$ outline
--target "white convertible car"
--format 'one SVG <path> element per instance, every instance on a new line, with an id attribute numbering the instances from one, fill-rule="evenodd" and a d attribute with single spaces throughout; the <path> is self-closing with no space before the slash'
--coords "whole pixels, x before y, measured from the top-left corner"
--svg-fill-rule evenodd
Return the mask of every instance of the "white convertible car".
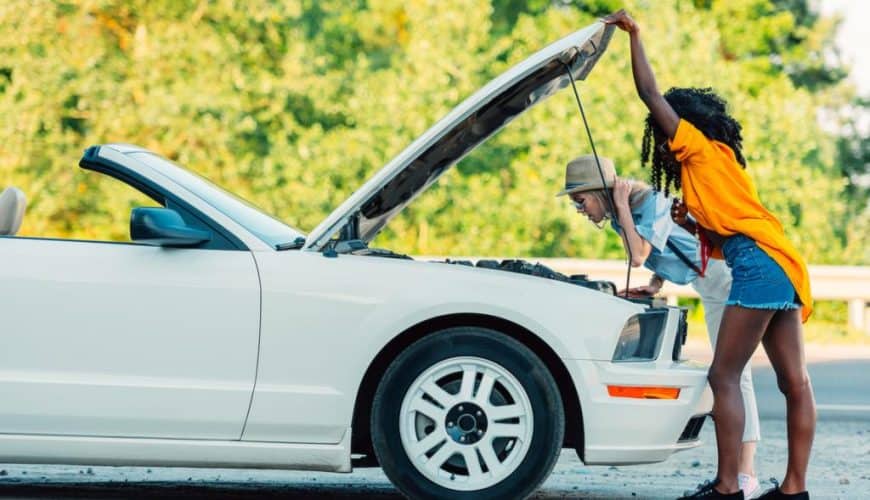
<path id="1" fill-rule="evenodd" d="M 705 367 L 680 359 L 686 324 L 683 310 L 615 297 L 612 285 L 568 276 L 523 261 L 437 262 L 416 260 L 367 244 L 390 220 L 468 152 L 525 110 L 571 83 L 585 78 L 605 49 L 611 30 L 598 22 L 551 45 L 504 73 L 457 107 L 389 163 L 308 234 L 283 224 L 155 153 L 131 145 L 109 144 L 87 148 L 79 166 L 111 177 L 152 198 L 160 207 L 132 209 L 129 243 L 15 237 L 23 212 L 22 192 L 9 188 L 0 200 L 0 414 L 0 462 L 302 469 L 350 473 L 352 466 L 380 466 L 403 493 L 412 498 L 523 498 L 547 478 L 562 448 L 574 448 L 585 464 L 653 463 L 698 443 L 698 432 L 711 407 Z"/>

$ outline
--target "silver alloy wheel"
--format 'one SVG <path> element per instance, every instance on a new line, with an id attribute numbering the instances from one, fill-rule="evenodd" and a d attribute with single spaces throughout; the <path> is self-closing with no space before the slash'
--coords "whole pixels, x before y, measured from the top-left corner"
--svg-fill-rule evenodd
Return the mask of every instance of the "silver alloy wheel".
<path id="1" fill-rule="evenodd" d="M 400 436 L 404 449 L 415 468 L 434 483 L 449 489 L 463 491 L 481 490 L 493 486 L 509 476 L 521 463 L 530 446 L 533 429 L 533 414 L 530 402 L 524 388 L 513 375 L 500 365 L 479 357 L 454 357 L 430 367 L 414 380 L 403 399 L 400 411 Z"/>

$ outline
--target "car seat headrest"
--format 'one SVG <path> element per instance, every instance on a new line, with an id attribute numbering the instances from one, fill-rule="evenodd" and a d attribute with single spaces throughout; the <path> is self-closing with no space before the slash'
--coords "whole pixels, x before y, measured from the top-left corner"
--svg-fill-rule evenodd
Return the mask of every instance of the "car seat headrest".
<path id="1" fill-rule="evenodd" d="M 7 187 L 0 195 L 0 235 L 14 236 L 20 228 L 24 215 L 26 204 L 26 198 L 24 194 L 20 189 L 13 187 Z"/>

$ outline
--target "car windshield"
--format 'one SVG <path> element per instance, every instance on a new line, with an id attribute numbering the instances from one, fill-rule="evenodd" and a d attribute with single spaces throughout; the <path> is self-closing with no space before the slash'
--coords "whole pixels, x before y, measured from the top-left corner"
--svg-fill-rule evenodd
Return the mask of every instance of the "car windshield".
<path id="1" fill-rule="evenodd" d="M 127 154 L 161 173 L 202 199 L 268 244 L 276 248 L 283 247 L 289 247 L 300 238 L 305 238 L 304 233 L 268 215 L 251 203 L 230 193 L 202 177 L 189 171 L 165 158 L 149 152 L 135 152 Z"/>

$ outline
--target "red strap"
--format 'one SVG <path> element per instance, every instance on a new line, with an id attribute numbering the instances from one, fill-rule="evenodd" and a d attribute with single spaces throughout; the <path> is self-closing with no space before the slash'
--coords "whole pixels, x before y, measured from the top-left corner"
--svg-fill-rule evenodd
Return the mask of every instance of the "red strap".
<path id="1" fill-rule="evenodd" d="M 712 253 L 713 246 L 706 234 L 706 232 L 700 225 L 697 226 L 700 243 L 701 263 L 700 276 L 704 278 L 708 262 Z"/>

